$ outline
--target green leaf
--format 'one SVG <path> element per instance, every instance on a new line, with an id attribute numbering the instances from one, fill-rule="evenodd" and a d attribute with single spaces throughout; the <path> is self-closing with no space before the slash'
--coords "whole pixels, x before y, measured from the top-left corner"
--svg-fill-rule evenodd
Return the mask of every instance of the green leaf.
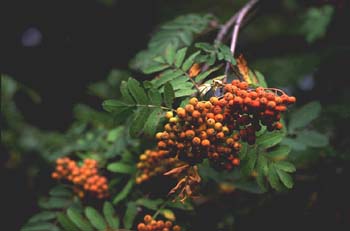
<path id="1" fill-rule="evenodd" d="M 188 71 L 188 70 L 193 64 L 195 59 L 200 53 L 200 51 L 198 51 L 196 52 L 187 58 L 185 62 L 183 63 L 182 68 L 183 71 Z"/>
<path id="2" fill-rule="evenodd" d="M 292 133 L 297 129 L 303 128 L 309 124 L 315 119 L 318 117 L 321 111 L 321 106 L 319 102 L 318 101 L 314 101 L 305 105 L 293 113 L 291 116 L 289 124 L 289 131 Z"/>
<path id="3" fill-rule="evenodd" d="M 136 169 L 132 166 L 128 165 L 124 163 L 119 162 L 115 162 L 107 165 L 107 169 L 112 172 L 127 174 L 132 174 L 135 170 Z"/>
<path id="4" fill-rule="evenodd" d="M 168 84 L 165 84 L 164 89 L 164 102 L 167 107 L 172 108 L 173 101 L 174 101 L 175 95 L 172 85 L 170 83 L 166 83 Z"/>
<path id="5" fill-rule="evenodd" d="M 143 107 L 135 112 L 130 128 L 130 135 L 133 137 L 137 137 L 142 133 L 144 125 L 145 119 L 146 117 L 147 119 L 150 113 L 150 109 L 146 107 Z"/>
<path id="6" fill-rule="evenodd" d="M 283 186 L 282 186 L 278 176 L 275 168 L 273 164 L 272 163 L 269 167 L 269 169 L 267 177 L 269 182 L 272 187 L 273 188 L 278 191 L 282 191 L 283 190 Z"/>
<path id="7" fill-rule="evenodd" d="M 266 88 L 268 87 L 266 81 L 265 82 L 265 77 L 263 76 L 261 72 L 254 70 L 254 73 L 258 81 L 259 86 Z"/>
<path id="8" fill-rule="evenodd" d="M 297 139 L 298 141 L 310 147 L 324 147 L 328 145 L 329 143 L 328 137 L 327 136 L 316 131 L 309 130 L 305 130 L 299 133 L 298 132 Z"/>
<path id="9" fill-rule="evenodd" d="M 184 48 L 183 48 L 179 50 L 176 52 L 175 61 L 175 66 L 179 68 L 180 68 L 183 62 L 187 51 L 187 47 L 186 47 Z"/>
<path id="10" fill-rule="evenodd" d="M 123 100 L 131 104 L 135 102 L 134 101 L 129 91 L 128 87 L 128 83 L 126 81 L 122 81 L 121 83 L 120 90 Z"/>
<path id="11" fill-rule="evenodd" d="M 153 84 L 153 88 L 158 88 L 162 86 L 168 82 L 176 79 L 184 75 L 183 71 L 181 70 L 176 70 L 170 69 L 172 70 L 168 70 L 160 74 L 159 78 L 154 79 L 151 83 Z"/>
<path id="12" fill-rule="evenodd" d="M 181 97 L 188 96 L 192 95 L 198 91 L 194 89 L 181 89 L 176 91 L 175 92 L 175 97 L 177 98 Z"/>
<path id="13" fill-rule="evenodd" d="M 266 156 L 271 159 L 275 161 L 283 160 L 286 159 L 291 150 L 291 148 L 289 146 L 285 145 L 280 145 L 278 146 L 272 150 L 265 153 Z"/>
<path id="14" fill-rule="evenodd" d="M 116 216 L 115 211 L 112 204 L 110 202 L 106 201 L 103 206 L 103 213 L 108 224 L 112 229 L 118 229 L 119 227 L 120 221 L 118 217 Z"/>
<path id="15" fill-rule="evenodd" d="M 117 114 L 122 112 L 124 111 L 130 107 L 130 105 L 118 100 L 105 100 L 102 105 L 105 111 L 112 112 Z"/>
<path id="16" fill-rule="evenodd" d="M 41 221 L 48 221 L 53 219 L 56 218 L 57 213 L 53 211 L 44 211 L 42 212 L 41 212 L 37 214 L 36 214 L 29 219 L 29 223 L 31 223 Z"/>
<path id="17" fill-rule="evenodd" d="M 291 163 L 286 161 L 280 161 L 278 162 L 277 162 L 274 164 L 276 168 L 277 168 L 286 172 L 295 172 L 296 170 L 295 166 Z"/>
<path id="18" fill-rule="evenodd" d="M 160 92 L 156 89 L 153 89 L 153 88 L 148 91 L 148 95 L 152 104 L 155 105 L 161 105 L 162 101 L 162 97 Z"/>
<path id="19" fill-rule="evenodd" d="M 173 46 L 170 42 L 166 48 L 165 53 L 165 58 L 168 64 L 172 65 L 174 61 L 175 57 L 176 50 L 174 46 Z"/>
<path id="20" fill-rule="evenodd" d="M 49 195 L 55 197 L 72 197 L 73 195 L 72 191 L 70 190 L 66 187 L 62 185 L 57 185 L 59 186 L 56 186 L 52 189 L 50 190 Z"/>
<path id="21" fill-rule="evenodd" d="M 209 69 L 209 70 L 202 73 L 198 75 L 195 79 L 196 82 L 202 81 L 203 80 L 212 73 L 218 70 L 223 66 L 221 65 L 215 67 L 211 69 Z"/>
<path id="22" fill-rule="evenodd" d="M 322 37 L 326 34 L 327 28 L 329 24 L 331 21 L 334 11 L 334 7 L 331 5 L 325 5 L 321 7 L 312 7 L 308 9 L 304 18 L 305 18 L 303 23 L 300 27 L 300 32 L 305 35 L 306 39 L 309 43 L 311 43 L 318 39 Z"/>
<path id="23" fill-rule="evenodd" d="M 69 208 L 67 211 L 67 215 L 72 222 L 83 231 L 91 231 L 95 230 L 93 228 L 88 221 L 84 219 L 82 215 L 75 209 L 73 208 Z"/>
<path id="24" fill-rule="evenodd" d="M 307 149 L 306 145 L 297 139 L 291 138 L 284 138 L 281 143 L 281 144 L 288 145 L 292 149 L 298 151 L 302 151 Z"/>
<path id="25" fill-rule="evenodd" d="M 136 202 L 129 202 L 128 204 L 127 202 L 127 207 L 123 221 L 124 225 L 124 226 L 126 229 L 130 229 L 132 227 L 133 223 L 134 220 L 137 214 L 137 207 L 135 203 Z"/>
<path id="26" fill-rule="evenodd" d="M 62 226 L 65 231 L 80 231 L 80 230 L 65 214 L 61 212 L 57 216 L 58 223 Z"/>
<path id="27" fill-rule="evenodd" d="M 21 231 L 49 231 L 47 230 L 54 231 L 60 231 L 60 230 L 56 225 L 52 224 L 53 223 L 38 221 L 40 222 L 30 223 L 21 228 Z"/>
<path id="28" fill-rule="evenodd" d="M 124 188 L 115 196 L 113 200 L 113 204 L 116 204 L 127 197 L 131 190 L 134 184 L 134 180 L 132 179 L 130 179 Z"/>
<path id="29" fill-rule="evenodd" d="M 201 42 L 199 42 L 195 44 L 195 48 L 196 47 L 203 50 L 203 51 L 210 52 L 215 52 L 215 50 L 214 46 L 210 45 L 212 44 Z"/>
<path id="30" fill-rule="evenodd" d="M 150 74 L 152 73 L 161 71 L 169 67 L 169 65 L 165 64 L 161 64 L 159 65 L 151 66 L 144 69 L 143 70 L 144 73 L 146 74 Z"/>
<path id="31" fill-rule="evenodd" d="M 151 210 L 157 210 L 160 205 L 165 201 L 161 199 L 150 200 L 152 199 L 143 198 L 138 199 L 135 203 L 137 204 L 137 205 L 145 207 Z"/>
<path id="32" fill-rule="evenodd" d="M 259 187 L 256 182 L 252 181 L 242 180 L 238 180 L 232 183 L 235 188 L 251 193 L 258 194 L 264 193 L 263 192 Z"/>
<path id="33" fill-rule="evenodd" d="M 90 223 L 97 229 L 100 230 L 104 230 L 108 227 L 107 226 L 106 222 L 102 216 L 97 210 L 92 207 L 86 207 L 85 210 L 85 216 L 89 219 Z"/>
<path id="34" fill-rule="evenodd" d="M 277 168 L 276 170 L 279 177 L 281 181 L 287 188 L 291 189 L 293 186 L 293 180 L 291 176 L 287 173 Z"/>
<path id="35" fill-rule="evenodd" d="M 192 205 L 188 200 L 183 203 L 179 202 L 180 201 L 175 202 L 171 202 L 167 203 L 167 207 L 183 210 L 190 211 L 194 210 L 193 206 Z"/>
<path id="36" fill-rule="evenodd" d="M 158 125 L 160 121 L 164 116 L 163 110 L 159 108 L 155 108 L 151 113 L 147 119 L 145 123 L 144 129 L 144 133 L 150 137 L 153 137 L 156 131 Z"/>
<path id="37" fill-rule="evenodd" d="M 148 102 L 148 98 L 143 88 L 141 87 L 139 82 L 132 78 L 129 78 L 128 83 L 127 81 L 128 87 L 128 88 L 131 94 L 137 103 L 142 104 L 147 104 Z"/>
<path id="38" fill-rule="evenodd" d="M 259 186 L 264 192 L 267 191 L 266 183 L 265 179 L 265 175 L 266 177 L 268 173 L 268 161 L 265 156 L 264 156 L 260 154 L 258 157 L 257 164 L 257 175 L 258 173 L 256 180 Z"/>
<path id="39" fill-rule="evenodd" d="M 107 137 L 107 141 L 110 142 L 115 142 L 122 136 L 124 132 L 124 128 L 123 126 L 119 126 L 119 127 L 113 129 L 108 132 Z"/>
<path id="40" fill-rule="evenodd" d="M 218 46 L 219 50 L 218 57 L 219 60 L 223 59 L 229 62 L 234 65 L 236 65 L 236 60 L 235 60 L 229 47 L 221 43 L 220 42 Z"/>
<path id="41" fill-rule="evenodd" d="M 270 148 L 276 145 L 281 142 L 284 137 L 284 135 L 282 132 L 278 131 L 273 131 L 275 132 L 266 133 L 257 138 L 257 142 L 256 142 L 260 149 L 265 149 Z"/>
<path id="42" fill-rule="evenodd" d="M 246 159 L 243 160 L 241 164 L 241 169 L 242 173 L 246 176 L 249 176 L 253 170 L 254 169 L 257 158 L 257 153 L 255 149 L 250 149 L 247 154 Z"/>
<path id="43" fill-rule="evenodd" d="M 49 197 L 51 198 L 39 200 L 39 207 L 46 209 L 59 209 L 68 207 L 72 202 L 71 199 L 64 198 L 60 197 Z"/>

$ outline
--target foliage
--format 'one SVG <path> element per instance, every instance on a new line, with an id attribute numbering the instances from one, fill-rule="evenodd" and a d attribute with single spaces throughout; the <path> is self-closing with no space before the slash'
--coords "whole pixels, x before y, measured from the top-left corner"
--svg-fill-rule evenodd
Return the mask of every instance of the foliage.
<path id="1" fill-rule="evenodd" d="M 156 148 L 155 134 L 164 128 L 166 114 L 186 105 L 191 97 L 195 96 L 206 103 L 212 95 L 223 99 L 222 91 L 227 79 L 243 79 L 249 83 L 249 89 L 260 87 L 269 90 L 271 85 L 280 87 L 293 86 L 320 63 L 320 56 L 311 53 L 296 54 L 292 53 L 276 57 L 263 57 L 252 63 L 253 70 L 234 57 L 226 43 L 222 42 L 211 43 L 213 30 L 220 28 L 215 17 L 211 15 L 187 14 L 162 24 L 151 38 L 146 49 L 138 53 L 129 64 L 134 73 L 120 70 L 112 70 L 104 81 L 91 84 L 88 88 L 88 93 L 100 99 L 105 112 L 83 104 L 77 104 L 74 108 L 75 121 L 67 131 L 63 133 L 42 131 L 26 123 L 14 101 L 14 95 L 19 91 L 24 91 L 35 101 L 40 101 L 36 93 L 17 82 L 8 76 L 2 75 L 2 112 L 5 122 L 5 129 L 1 131 L 2 141 L 13 155 L 34 150 L 48 166 L 53 167 L 54 162 L 58 157 L 68 156 L 80 163 L 89 157 L 98 161 L 101 173 L 109 179 L 110 198 L 103 200 L 90 197 L 81 199 L 67 182 L 60 182 L 48 192 L 48 196 L 40 198 L 38 204 L 40 211 L 31 217 L 23 227 L 21 231 L 62 230 L 110 230 L 135 229 L 140 217 L 149 213 L 174 221 L 178 218 L 178 214 L 189 214 L 188 221 L 176 220 L 191 231 L 190 220 L 200 206 L 200 201 L 188 200 L 183 203 L 171 201 L 166 194 L 174 184 L 174 180 L 167 176 L 157 176 L 141 185 L 134 182 L 140 172 L 138 165 L 144 150 Z M 237 189 L 242 192 L 242 196 L 250 194 L 259 194 L 259 199 L 269 196 L 275 191 L 287 192 L 294 187 L 293 173 L 329 155 L 331 133 L 317 125 L 325 110 L 319 101 L 312 101 L 292 107 L 291 112 L 282 118 L 283 129 L 271 131 L 264 124 L 256 135 L 256 142 L 252 144 L 243 143 L 238 156 L 240 160 L 239 167 L 229 172 L 215 170 L 207 160 L 198 164 L 199 174 L 202 178 L 199 196 L 211 200 L 223 197 L 226 192 L 231 193 Z M 335 9 L 326 5 L 318 8 L 311 7 L 306 11 L 301 28 L 295 33 L 304 35 L 306 40 L 311 43 L 324 36 Z M 227 216 L 224 224 L 233 224 L 232 220 Z M 268 73 L 267 79 L 255 68 Z M 247 69 L 244 74 L 239 65 Z M 157 180 L 167 183 L 157 184 Z M 281 28 L 277 25 L 276 32 Z M 176 172 L 180 175 L 185 172 Z"/>

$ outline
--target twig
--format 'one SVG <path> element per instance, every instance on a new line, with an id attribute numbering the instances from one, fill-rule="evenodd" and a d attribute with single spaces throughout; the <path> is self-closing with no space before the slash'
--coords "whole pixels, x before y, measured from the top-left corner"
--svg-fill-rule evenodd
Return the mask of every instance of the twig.
<path id="1" fill-rule="evenodd" d="M 237 13 L 231 17 L 221 28 L 215 39 L 215 42 L 222 42 L 229 29 L 234 23 L 237 19 L 238 15 L 238 13 Z"/>
<path id="2" fill-rule="evenodd" d="M 237 14 L 237 16 L 235 22 L 234 20 L 235 24 L 232 34 L 231 44 L 230 48 L 232 55 L 233 57 L 234 55 L 236 46 L 238 35 L 238 33 L 242 23 L 242 21 L 251 8 L 260 0 L 250 0 Z M 225 70 L 226 77 L 224 78 L 223 82 L 227 82 L 227 74 L 230 66 L 231 65 L 227 62 Z"/>
<path id="3" fill-rule="evenodd" d="M 238 34 L 242 21 L 245 16 L 249 11 L 258 1 L 259 0 L 251 0 L 238 12 L 238 16 L 233 30 L 231 44 L 230 49 L 232 53 L 233 56 L 234 54 L 237 41 Z"/>

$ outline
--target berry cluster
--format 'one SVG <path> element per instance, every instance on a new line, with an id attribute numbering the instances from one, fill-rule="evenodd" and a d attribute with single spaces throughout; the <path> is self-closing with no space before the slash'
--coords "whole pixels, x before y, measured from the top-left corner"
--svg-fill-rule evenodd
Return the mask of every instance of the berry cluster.
<path id="1" fill-rule="evenodd" d="M 162 174 L 175 167 L 179 166 L 181 163 L 178 159 L 174 158 L 163 158 L 167 155 L 168 151 L 162 150 L 147 150 L 142 154 L 141 154 L 139 158 L 139 162 L 137 163 L 137 167 L 140 171 L 139 175 L 136 179 L 136 183 L 139 184 L 148 180 L 152 177 L 158 175 Z"/>
<path id="2" fill-rule="evenodd" d="M 144 223 L 139 223 L 137 227 L 137 230 L 140 231 L 181 231 L 181 227 L 177 225 L 173 225 L 171 221 L 167 221 L 159 220 L 158 221 L 153 219 L 151 215 L 146 215 L 144 218 Z"/>
<path id="3" fill-rule="evenodd" d="M 285 111 L 287 105 L 295 102 L 295 97 L 291 97 L 283 93 L 280 97 L 277 93 L 282 91 L 277 89 L 263 88 L 249 89 L 247 83 L 235 79 L 232 83 L 224 85 L 224 94 L 221 98 L 215 97 L 210 98 L 210 101 L 200 101 L 196 98 L 192 98 L 184 108 L 180 107 L 176 110 L 176 116 L 171 112 L 167 112 L 166 117 L 169 121 L 164 127 L 164 131 L 156 134 L 158 149 L 164 151 L 170 157 L 177 157 L 181 160 L 193 165 L 201 161 L 207 157 L 216 168 L 229 170 L 240 163 L 237 154 L 240 150 L 241 146 L 240 140 L 249 144 L 254 144 L 256 139 L 256 132 L 260 130 L 262 125 L 266 126 L 268 131 L 281 129 L 282 125 L 279 121 L 281 117 L 281 112 Z"/>
<path id="4" fill-rule="evenodd" d="M 56 159 L 56 169 L 52 174 L 52 178 L 57 179 L 64 179 L 72 182 L 75 186 L 74 190 L 80 197 L 84 197 L 84 191 L 90 192 L 93 195 L 100 199 L 108 196 L 108 183 L 106 177 L 98 175 L 98 170 L 97 161 L 93 159 L 85 159 L 83 163 L 80 167 L 77 165 L 76 161 L 70 159 L 66 157 Z"/>

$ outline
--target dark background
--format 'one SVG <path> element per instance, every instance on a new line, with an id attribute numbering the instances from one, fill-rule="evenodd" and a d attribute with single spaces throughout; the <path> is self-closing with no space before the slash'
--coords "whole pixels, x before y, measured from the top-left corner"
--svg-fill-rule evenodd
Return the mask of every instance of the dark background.
<path id="1" fill-rule="evenodd" d="M 75 102 L 84 102 L 99 108 L 101 103 L 85 93 L 87 84 L 104 78 L 112 68 L 127 69 L 129 61 L 139 50 L 145 48 L 152 32 L 160 22 L 183 12 L 187 3 L 191 9 L 199 6 L 201 1 L 178 1 L 134 0 L 116 1 L 114 5 L 108 6 L 97 1 L 71 0 L 52 1 L 44 0 L 28 1 L 2 0 L 0 4 L 1 13 L 0 18 L 1 31 L 0 36 L 0 71 L 10 75 L 15 79 L 37 91 L 41 96 L 42 100 L 41 104 L 36 104 L 22 94 L 16 95 L 16 100 L 27 122 L 45 130 L 54 130 L 65 131 L 73 120 L 72 109 Z M 237 230 L 267 229 L 272 230 L 317 229 L 348 230 L 350 224 L 349 181 L 349 161 L 326 160 L 308 171 L 320 173 L 318 179 L 309 184 L 297 185 L 291 194 L 277 195 L 269 202 L 267 207 L 257 209 L 250 214 L 237 217 Z M 330 44 L 336 45 L 341 51 L 324 60 L 317 74 L 318 80 L 314 90 L 303 94 L 302 101 L 317 99 L 325 103 L 332 104 L 342 97 L 341 92 L 349 90 L 348 64 L 350 59 L 349 52 L 342 52 L 349 49 L 349 10 L 342 5 L 342 8 L 337 10 L 325 39 L 310 48 L 301 38 L 289 38 L 279 37 L 275 39 L 249 44 L 241 43 L 237 49 L 245 51 L 252 60 L 260 57 L 286 53 L 292 50 L 323 49 Z M 1 227 L 7 230 L 17 230 L 37 208 L 34 187 L 28 189 L 25 169 L 1 169 L 1 210 L 7 215 L 1 219 Z M 212 214 L 217 205 L 209 205 L 202 209 L 194 223 L 195 230 L 212 230 L 209 226 L 203 227 L 201 222 L 209 217 L 214 221 L 224 214 Z M 29 47 L 23 46 L 21 39 L 28 28 L 36 28 L 42 35 L 40 43 Z M 346 120 L 337 122 L 338 138 L 349 137 L 347 125 Z M 278 11 L 278 1 L 265 1 L 262 8 L 266 13 Z M 204 1 L 201 11 L 205 12 L 218 11 L 214 6 L 221 1 Z M 313 191 L 318 191 L 317 202 L 309 207 L 307 205 Z M 329 1 L 333 4 L 344 4 L 344 1 Z M 1 154 L 1 163 L 6 160 L 6 155 Z M 322 4 L 323 1 L 310 1 L 311 3 Z M 229 197 L 227 203 L 235 203 Z"/>

